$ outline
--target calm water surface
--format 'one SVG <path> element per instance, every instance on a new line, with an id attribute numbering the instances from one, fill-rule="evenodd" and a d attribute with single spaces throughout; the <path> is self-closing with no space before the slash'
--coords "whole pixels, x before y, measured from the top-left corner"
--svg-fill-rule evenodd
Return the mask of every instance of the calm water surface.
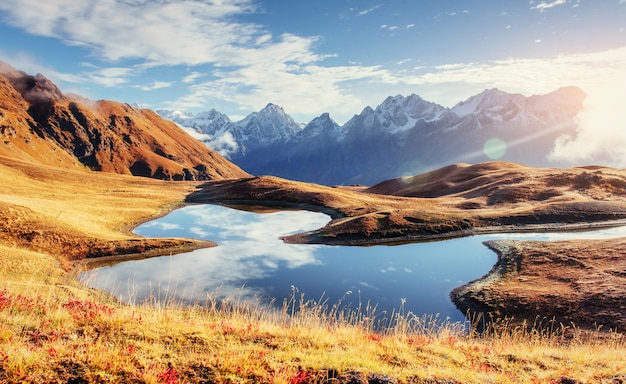
<path id="1" fill-rule="evenodd" d="M 487 273 L 496 261 L 496 255 L 481 243 L 486 240 L 503 239 L 555 240 L 581 238 L 602 238 L 626 236 L 626 227 L 584 232 L 484 235 L 432 242 L 387 246 L 358 247 L 284 244 L 278 237 L 323 227 L 330 219 L 327 215 L 308 211 L 283 211 L 261 214 L 214 205 L 194 205 L 177 210 L 162 218 L 139 226 L 134 233 L 148 237 L 190 237 L 215 241 L 219 247 L 198 250 L 183 254 L 126 262 L 85 272 L 79 277 L 89 286 L 110 292 L 124 302 L 139 303 L 150 297 L 203 304 L 208 298 L 223 300 L 267 300 L 274 298 L 278 304 L 295 292 L 309 300 L 326 301 L 331 306 L 336 304 L 355 309 L 361 304 L 376 305 L 376 313 L 397 311 L 404 301 L 404 312 L 419 315 L 437 315 L 441 320 L 464 321 L 463 315 L 450 300 L 449 294 L 452 289 Z"/>

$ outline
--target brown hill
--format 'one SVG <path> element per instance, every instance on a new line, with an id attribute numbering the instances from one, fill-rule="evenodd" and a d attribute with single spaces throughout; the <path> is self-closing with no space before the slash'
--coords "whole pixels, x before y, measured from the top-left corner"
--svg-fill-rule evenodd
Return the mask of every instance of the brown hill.
<path id="1" fill-rule="evenodd" d="M 152 111 L 134 108 L 129 105 L 110 101 L 91 101 L 74 95 L 65 95 L 49 80 L 40 74 L 32 76 L 0 62 L 0 154 L 28 161 L 67 168 L 85 168 L 100 171 L 175 180 L 203 180 L 245 177 L 246 173 L 190 136 L 174 123 L 162 119 Z"/>
<path id="2" fill-rule="evenodd" d="M 531 229 L 543 230 L 584 227 L 609 221 L 626 219 L 626 171 L 607 167 L 584 167 L 564 169 L 526 167 L 518 164 L 502 162 L 492 162 L 473 165 L 454 165 L 411 178 L 393 179 L 369 188 L 334 188 L 270 177 L 209 182 L 187 198 L 189 202 L 256 201 L 266 204 L 303 206 L 329 212 L 335 218 L 326 227 L 293 241 L 354 244 L 407 241 L 458 236 L 489 232 L 521 231 Z"/>
<path id="3" fill-rule="evenodd" d="M 593 166 L 567 169 L 545 169 L 529 167 L 509 162 L 490 162 L 472 165 L 464 164 L 455 164 L 430 172 L 419 175 L 388 180 L 366 189 L 364 192 L 395 196 L 432 198 L 430 197 L 455 196 L 473 200 L 477 204 L 489 205 L 530 201 L 543 201 L 559 197 L 566 198 L 567 192 L 576 191 L 601 200 L 601 195 L 626 197 L 626 172 L 614 168 Z"/>

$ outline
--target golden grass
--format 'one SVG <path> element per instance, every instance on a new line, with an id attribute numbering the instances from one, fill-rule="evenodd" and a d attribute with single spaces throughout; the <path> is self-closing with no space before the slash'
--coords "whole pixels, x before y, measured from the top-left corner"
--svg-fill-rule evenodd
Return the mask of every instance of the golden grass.
<path id="1" fill-rule="evenodd" d="M 376 317 L 366 308 L 357 313 L 343 310 L 341 303 L 315 303 L 295 295 L 280 308 L 271 311 L 261 304 L 238 302 L 225 305 L 209 300 L 206 306 L 181 307 L 180 303 L 125 305 L 117 302 L 107 294 L 90 289 L 80 284 L 72 273 L 67 273 L 63 255 L 13 244 L 6 236 L 0 246 L 0 383 L 31 382 L 193 383 L 198 382 L 233 383 L 384 382 L 540 383 L 565 382 L 565 378 L 594 383 L 610 382 L 621 374 L 626 376 L 626 347 L 620 338 L 603 335 L 561 337 L 558 326 L 553 332 L 532 333 L 506 322 L 484 335 L 459 333 L 454 326 L 439 326 L 426 318 L 417 318 L 401 312 L 392 318 L 392 326 L 378 331 Z M 72 232 L 86 236 L 99 234 L 106 238 L 133 238 L 124 228 L 160 214 L 183 201 L 185 195 L 195 188 L 194 183 L 173 183 L 80 171 L 70 172 L 36 167 L 3 159 L 0 169 L 0 197 L 17 219 L 49 226 L 59 233 Z"/>
<path id="2" fill-rule="evenodd" d="M 529 333 L 519 328 L 510 327 L 481 336 L 460 334 L 452 327 L 412 327 L 421 320 L 403 316 L 398 319 L 399 326 L 375 333 L 367 324 L 348 321 L 360 317 L 355 315 L 320 316 L 320 307 L 299 308 L 303 303 L 297 302 L 293 313 L 290 301 L 281 310 L 271 311 L 256 305 L 194 307 L 182 308 L 173 303 L 166 306 L 139 305 L 131 306 L 115 303 L 106 295 L 73 285 L 38 285 L 33 282 L 24 286 L 29 294 L 14 294 L 13 287 L 0 289 L 0 382 L 65 382 L 82 379 L 88 382 L 141 382 L 154 383 L 209 382 L 289 383 L 342 381 L 367 380 L 390 383 L 393 378 L 401 382 L 526 383 L 548 383 L 570 378 L 585 382 L 606 382 L 625 370 L 626 349 L 619 338 L 564 339 L 557 333 Z"/>

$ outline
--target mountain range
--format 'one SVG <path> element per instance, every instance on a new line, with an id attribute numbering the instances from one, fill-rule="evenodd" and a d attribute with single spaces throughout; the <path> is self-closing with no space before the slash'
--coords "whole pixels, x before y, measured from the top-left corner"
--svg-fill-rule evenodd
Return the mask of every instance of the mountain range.
<path id="1" fill-rule="evenodd" d="M 400 176 L 420 174 L 453 163 L 477 163 L 495 159 L 533 166 L 562 166 L 548 158 L 557 137 L 576 134 L 576 116 L 582 109 L 585 93 L 576 87 L 566 87 L 545 95 L 527 97 L 494 89 L 487 90 L 451 108 L 427 101 L 416 95 L 388 97 L 377 108 L 366 107 L 343 125 L 338 125 L 327 112 L 305 124 L 296 122 L 279 106 L 271 104 L 235 123 L 216 110 L 194 114 L 162 110 L 155 112 L 112 101 L 92 101 L 76 95 L 64 94 L 42 74 L 28 75 L 0 61 L 0 156 L 17 157 L 24 160 L 75 169 L 80 168 L 173 180 L 203 180 L 246 177 L 250 174 L 278 176 L 289 179 L 330 185 L 373 184 Z M 203 140 L 204 145 L 189 134 Z"/>
<path id="2" fill-rule="evenodd" d="M 226 157 L 246 171 L 256 175 L 272 175 L 295 180 L 331 185 L 372 184 L 395 177 L 419 174 L 453 163 L 475 163 L 492 160 L 512 161 L 532 166 L 558 166 L 565 165 L 549 159 L 556 138 L 565 135 L 575 136 L 577 126 L 575 118 L 582 109 L 586 94 L 577 87 L 564 87 L 548 94 L 527 97 L 520 94 L 510 94 L 497 89 L 486 90 L 450 108 L 425 100 L 417 95 L 387 97 L 377 108 L 366 107 L 343 125 L 337 124 L 326 112 L 307 124 L 296 123 L 281 107 L 271 103 L 261 110 L 235 122 L 215 109 L 195 114 L 158 109 L 158 114 L 190 130 L 208 146 Z"/>
<path id="3" fill-rule="evenodd" d="M 74 169 L 86 169 L 170 180 L 203 180 L 244 177 L 249 175 L 217 153 L 209 149 L 175 124 L 158 116 L 155 112 L 112 101 L 92 101 L 76 95 L 65 95 L 51 81 L 41 74 L 31 76 L 0 61 L 0 156 L 13 157 L 31 162 Z"/>

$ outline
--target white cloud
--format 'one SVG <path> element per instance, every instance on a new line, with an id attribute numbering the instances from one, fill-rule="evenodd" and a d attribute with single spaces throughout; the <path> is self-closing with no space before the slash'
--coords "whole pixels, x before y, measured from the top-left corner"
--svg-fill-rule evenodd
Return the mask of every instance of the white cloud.
<path id="1" fill-rule="evenodd" d="M 575 164 L 607 164 L 619 167 L 626 167 L 626 131 L 624 123 L 626 119 L 626 111 L 622 103 L 626 98 L 626 75 L 611 79 L 605 83 L 595 84 L 601 91 L 591 92 L 585 101 L 585 108 L 578 116 L 579 125 L 576 136 L 572 137 L 567 136 L 559 137 L 551 157 L 556 159 L 567 160 Z"/>
<path id="2" fill-rule="evenodd" d="M 234 17 L 256 10 L 251 0 L 225 0 L 213 2 L 198 0 L 143 2 L 87 0 L 79 3 L 69 0 L 60 0 L 43 4 L 37 0 L 5 0 L 0 3 L 0 9 L 8 15 L 8 22 L 33 34 L 61 39 L 69 45 L 81 46 L 91 50 L 99 57 L 114 62 L 126 59 L 135 59 L 148 66 L 163 65 L 194 65 L 210 63 L 224 65 L 246 65 L 268 49 L 274 46 L 270 35 L 258 25 L 234 21 Z M 284 44 L 285 40 L 300 39 L 305 47 L 316 38 L 282 37 L 275 43 L 283 49 L 292 47 Z M 285 52 L 286 57 L 293 53 L 299 58 L 314 61 L 320 59 L 309 52 L 303 56 L 301 51 Z"/>
<path id="3" fill-rule="evenodd" d="M 240 148 L 237 142 L 233 136 L 231 132 L 225 132 L 225 133 L 216 138 L 209 143 L 210 148 L 216 151 L 222 155 L 228 157 L 232 153 L 236 152 Z"/>
<path id="4" fill-rule="evenodd" d="M 364 80 L 379 82 L 388 82 L 389 72 L 378 67 L 348 66 L 326 67 L 315 65 L 291 67 L 282 63 L 261 62 L 247 67 L 213 72 L 214 80 L 191 86 L 187 95 L 171 103 L 169 107 L 173 109 L 186 110 L 202 107 L 208 103 L 219 101 L 238 105 L 247 110 L 258 110 L 269 102 L 283 106 L 289 114 L 311 116 L 330 111 L 339 115 L 341 119 L 362 108 L 364 102 L 358 94 L 351 92 L 346 83 Z"/>
<path id="5" fill-rule="evenodd" d="M 231 70 L 223 69 L 213 74 L 214 80 L 191 86 L 188 95 L 172 102 L 171 108 L 185 110 L 200 108 L 209 103 L 223 102 L 241 106 L 245 114 L 261 108 L 269 102 L 283 106 L 291 116 L 308 116 L 301 121 L 308 122 L 311 118 L 324 112 L 329 112 L 337 122 L 342 123 L 367 105 L 376 106 L 388 95 L 417 93 L 424 98 L 449 107 L 487 88 L 497 87 L 509 92 L 517 92 L 528 95 L 549 93 L 563 86 L 576 85 L 588 92 L 603 92 L 596 84 L 605 84 L 606 80 L 621 76 L 626 63 L 626 47 L 618 49 L 590 54 L 565 55 L 544 59 L 512 59 L 496 61 L 469 63 L 456 63 L 432 67 L 418 66 L 412 70 L 401 68 L 395 71 L 378 66 L 364 66 L 356 64 L 347 66 L 326 67 L 319 65 L 292 66 L 269 61 Z"/>
<path id="6" fill-rule="evenodd" d="M 478 87 L 488 88 L 497 87 L 510 92 L 517 92 L 528 95 L 547 93 L 563 86 L 574 85 L 579 86 L 589 93 L 602 91 L 603 87 L 598 84 L 609 84 L 611 80 L 625 77 L 623 69 L 626 65 L 626 46 L 616 49 L 586 54 L 561 55 L 543 59 L 525 59 L 513 58 L 505 60 L 482 62 L 449 64 L 433 67 L 425 73 L 413 76 L 406 75 L 402 77 L 401 81 L 412 85 L 439 85 L 450 84 L 466 90 L 461 92 L 459 96 L 453 96 L 443 100 L 432 100 L 450 106 L 461 98 L 475 94 L 476 90 L 481 91 Z"/>
<path id="7" fill-rule="evenodd" d="M 198 72 L 193 72 L 188 75 L 184 77 L 181 81 L 183 82 L 181 83 L 189 84 L 194 83 L 197 79 L 202 77 L 206 75 L 203 74 Z"/>
<path id="8" fill-rule="evenodd" d="M 380 8 L 381 6 L 382 5 L 377 5 L 375 6 L 365 10 L 363 10 L 357 13 L 357 16 L 362 16 L 372 12 Z"/>
<path id="9" fill-rule="evenodd" d="M 414 59 L 406 58 L 408 59 L 403 59 L 396 62 L 394 63 L 397 65 L 403 65 L 412 61 Z"/>
<path id="10" fill-rule="evenodd" d="M 177 124 L 178 126 L 191 136 L 200 141 L 207 141 L 213 139 L 210 135 L 203 133 L 200 132 L 195 129 L 183 126 L 179 124 Z"/>
<path id="11" fill-rule="evenodd" d="M 542 12 L 546 10 L 557 6 L 566 4 L 568 0 L 554 0 L 551 2 L 541 2 L 537 5 L 530 8 L 532 9 L 536 9 Z"/>
<path id="12" fill-rule="evenodd" d="M 171 87 L 175 82 L 154 81 L 149 85 L 143 85 L 135 86 L 138 88 L 145 91 L 149 91 L 166 88 Z"/>
<path id="13" fill-rule="evenodd" d="M 133 74 L 133 69 L 124 67 L 109 67 L 111 68 L 97 69 L 88 73 L 84 75 L 84 79 L 88 79 L 93 82 L 97 84 L 109 87 L 117 86 L 128 82 L 127 77 Z M 82 80 L 83 78 L 79 79 Z"/>

